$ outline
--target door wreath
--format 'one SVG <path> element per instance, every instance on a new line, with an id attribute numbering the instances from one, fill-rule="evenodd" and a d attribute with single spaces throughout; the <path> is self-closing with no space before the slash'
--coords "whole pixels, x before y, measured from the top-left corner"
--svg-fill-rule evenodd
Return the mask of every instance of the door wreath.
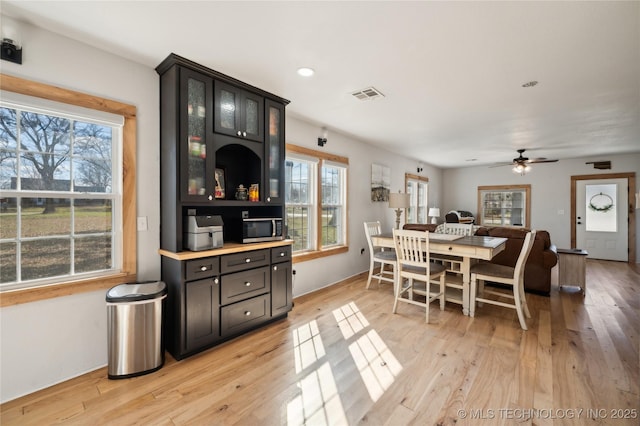
<path id="1" fill-rule="evenodd" d="M 592 196 L 589 202 L 589 208 L 594 211 L 599 212 L 606 212 L 610 210 L 614 207 L 613 200 L 610 196 L 601 192 L 601 193 Z"/>

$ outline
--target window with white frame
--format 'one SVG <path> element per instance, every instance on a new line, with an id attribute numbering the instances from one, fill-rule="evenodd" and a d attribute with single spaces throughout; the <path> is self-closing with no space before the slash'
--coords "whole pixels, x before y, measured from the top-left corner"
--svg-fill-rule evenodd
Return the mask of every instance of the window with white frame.
<path id="1" fill-rule="evenodd" d="M 423 224 L 428 223 L 427 211 L 428 199 L 428 178 L 407 173 L 405 176 L 406 193 L 410 194 L 410 206 L 407 212 L 407 223 L 418 223 Z"/>
<path id="2" fill-rule="evenodd" d="M 347 193 L 347 179 L 348 159 L 335 156 L 329 156 L 324 153 L 288 144 L 285 166 L 285 201 L 286 223 L 289 237 L 294 240 L 293 252 L 298 255 L 305 253 L 317 257 L 318 253 L 331 254 L 335 250 L 346 249 L 347 222 L 346 217 Z"/>
<path id="3" fill-rule="evenodd" d="M 3 92 L 0 108 L 0 258 L 0 288 L 5 289 L 29 287 L 84 278 L 120 270 L 122 265 L 122 154 L 121 149 L 123 117 L 109 113 Z"/>

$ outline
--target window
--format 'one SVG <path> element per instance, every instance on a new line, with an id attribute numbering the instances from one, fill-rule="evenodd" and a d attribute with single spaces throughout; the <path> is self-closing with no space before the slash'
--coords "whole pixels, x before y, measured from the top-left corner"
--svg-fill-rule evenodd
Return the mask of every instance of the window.
<path id="1" fill-rule="evenodd" d="M 478 202 L 479 224 L 483 226 L 499 226 L 530 227 L 530 193 L 531 189 L 530 185 L 512 185 L 508 186 L 478 186 Z"/>
<path id="2" fill-rule="evenodd" d="M 288 144 L 285 166 L 285 219 L 289 236 L 294 240 L 293 251 L 298 260 L 323 256 L 347 250 L 346 235 L 347 235 L 346 206 L 348 160 L 342 157 L 330 156 L 324 153 Z"/>
<path id="3" fill-rule="evenodd" d="M 427 219 L 428 191 L 428 178 L 407 173 L 405 176 L 406 193 L 410 194 L 410 206 L 407 212 L 406 219 L 406 223 L 418 223 L 423 224 L 428 223 Z"/>
<path id="4" fill-rule="evenodd" d="M 0 287 L 3 291 L 2 306 L 104 288 L 135 278 L 136 253 L 135 214 L 135 107 L 115 102 L 3 75 L 1 80 L 2 100 L 0 107 L 0 266 Z"/>

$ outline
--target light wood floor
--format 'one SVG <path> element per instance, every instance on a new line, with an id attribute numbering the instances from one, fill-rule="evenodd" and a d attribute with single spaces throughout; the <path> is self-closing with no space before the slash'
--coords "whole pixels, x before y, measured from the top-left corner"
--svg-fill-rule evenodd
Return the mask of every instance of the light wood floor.
<path id="1" fill-rule="evenodd" d="M 418 307 L 402 304 L 397 315 L 391 314 L 392 290 L 387 283 L 367 291 L 362 277 L 298 298 L 289 318 L 178 363 L 169 356 L 161 371 L 127 380 L 107 380 L 105 368 L 0 406 L 2 425 L 81 424 L 143 424 L 290 425 L 299 424 L 444 425 L 511 424 L 542 425 L 640 425 L 639 370 L 640 297 L 640 267 L 623 263 L 588 260 L 587 265 L 587 295 L 553 286 L 551 297 L 527 295 L 532 314 L 527 333 L 521 330 L 514 312 L 493 306 L 478 307 L 475 319 L 463 316 L 458 305 L 448 304 L 443 312 L 433 303 L 430 325 L 424 324 L 424 315 Z"/>

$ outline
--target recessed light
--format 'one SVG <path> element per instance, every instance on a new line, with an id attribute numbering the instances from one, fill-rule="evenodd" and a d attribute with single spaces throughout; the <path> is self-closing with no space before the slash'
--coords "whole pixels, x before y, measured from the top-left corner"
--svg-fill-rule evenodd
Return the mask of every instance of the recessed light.
<path id="1" fill-rule="evenodd" d="M 297 73 L 301 76 L 305 77 L 309 77 L 313 75 L 315 72 L 312 68 L 304 67 L 297 69 Z"/>

